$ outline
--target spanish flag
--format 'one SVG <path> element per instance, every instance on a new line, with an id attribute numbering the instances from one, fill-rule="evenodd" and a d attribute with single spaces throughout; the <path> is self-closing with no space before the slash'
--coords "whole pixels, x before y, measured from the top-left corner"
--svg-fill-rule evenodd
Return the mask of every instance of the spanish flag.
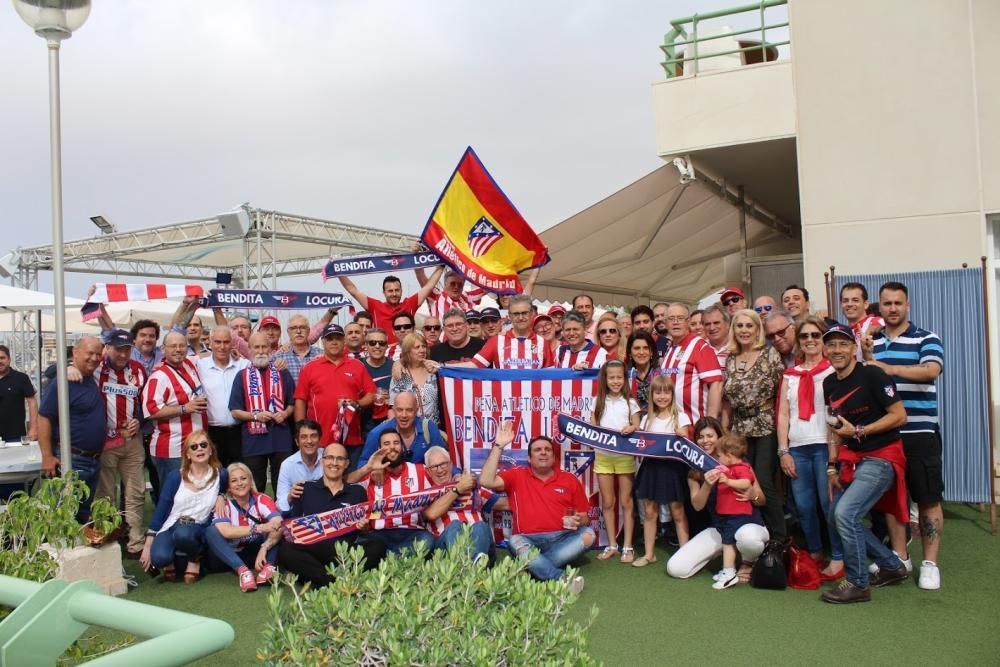
<path id="1" fill-rule="evenodd" d="M 423 243 L 468 280 L 488 291 L 504 294 L 520 293 L 521 289 L 518 273 L 526 269 L 543 266 L 550 260 L 546 247 L 492 178 L 472 148 L 468 147 L 450 178 L 430 216 L 421 237 Z"/>

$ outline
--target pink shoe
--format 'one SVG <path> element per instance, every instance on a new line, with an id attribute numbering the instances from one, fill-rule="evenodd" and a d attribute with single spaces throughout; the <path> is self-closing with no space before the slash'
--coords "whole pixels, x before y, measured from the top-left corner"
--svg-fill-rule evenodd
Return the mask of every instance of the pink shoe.
<path id="1" fill-rule="evenodd" d="M 244 592 L 250 592 L 257 589 L 253 572 L 248 569 L 249 568 L 243 567 L 238 573 L 240 589 Z"/>
<path id="2" fill-rule="evenodd" d="M 269 583 L 277 570 L 270 563 L 266 563 L 258 572 L 256 579 L 256 585 L 263 585 Z"/>

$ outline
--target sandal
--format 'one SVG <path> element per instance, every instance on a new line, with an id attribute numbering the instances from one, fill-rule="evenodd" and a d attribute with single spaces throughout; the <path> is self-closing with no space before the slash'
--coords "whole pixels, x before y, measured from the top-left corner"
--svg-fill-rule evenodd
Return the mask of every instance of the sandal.
<path id="1" fill-rule="evenodd" d="M 635 551 L 633 547 L 623 547 L 621 553 L 620 562 L 626 564 L 630 564 L 634 562 L 635 558 Z"/>
<path id="2" fill-rule="evenodd" d="M 200 563 L 193 561 L 189 563 L 183 576 L 184 584 L 193 584 L 197 582 L 200 577 Z M 193 565 L 195 567 L 194 571 L 190 570 Z"/>
<path id="3" fill-rule="evenodd" d="M 601 553 L 597 557 L 598 560 L 604 561 L 609 559 L 618 554 L 618 547 L 609 545 L 605 547 Z"/>
<path id="4" fill-rule="evenodd" d="M 632 564 L 633 567 L 644 567 L 658 561 L 655 555 L 651 557 L 643 556 L 635 560 Z"/>
<path id="5" fill-rule="evenodd" d="M 164 581 L 169 582 L 176 582 L 176 570 L 172 565 L 163 569 L 162 573 Z"/>

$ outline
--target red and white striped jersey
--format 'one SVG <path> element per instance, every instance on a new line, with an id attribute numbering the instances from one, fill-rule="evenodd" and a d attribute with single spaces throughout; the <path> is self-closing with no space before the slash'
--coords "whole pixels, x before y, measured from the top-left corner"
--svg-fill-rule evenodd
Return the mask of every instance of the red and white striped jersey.
<path id="1" fill-rule="evenodd" d="M 501 335 L 495 336 L 489 339 L 473 359 L 473 363 L 478 367 L 483 368 L 491 367 L 499 369 L 536 369 L 553 367 L 555 363 L 554 355 L 552 349 L 539 334 L 524 338 L 516 337 L 512 331 Z"/>
<path id="2" fill-rule="evenodd" d="M 866 315 L 855 323 L 849 324 L 854 333 L 856 344 L 856 359 L 863 362 L 863 354 L 862 343 L 864 338 L 869 332 L 874 327 L 884 328 L 885 324 L 884 319 L 876 315 Z"/>
<path id="3" fill-rule="evenodd" d="M 369 501 L 373 502 L 394 496 L 420 491 L 434 486 L 427 475 L 424 465 L 406 462 L 394 474 L 388 467 L 384 472 L 384 479 L 381 485 L 370 484 L 370 476 L 358 482 L 367 488 Z M 388 518 L 377 518 L 372 520 L 372 529 L 377 530 L 388 528 L 404 528 L 423 529 L 425 526 L 421 515 L 417 513 L 400 517 Z"/>
<path id="4" fill-rule="evenodd" d="M 478 486 L 473 491 L 459 498 L 455 505 L 462 504 L 458 507 L 454 507 L 437 519 L 427 524 L 428 530 L 436 537 L 440 536 L 448 525 L 457 521 L 463 523 L 470 524 L 484 521 L 480 508 L 493 498 L 494 492 Z M 478 495 L 477 499 L 472 498 L 474 493 Z"/>
<path id="5" fill-rule="evenodd" d="M 130 359 L 127 366 L 120 371 L 112 368 L 105 359 L 99 368 L 98 377 L 99 387 L 105 399 L 106 426 L 109 433 L 123 430 L 129 421 L 140 417 L 142 390 L 147 378 L 146 370 L 139 362 Z"/>
<path id="6" fill-rule="evenodd" d="M 605 349 L 589 340 L 587 340 L 583 348 L 578 351 L 573 351 L 571 347 L 565 344 L 560 346 L 556 355 L 556 367 L 563 368 L 573 368 L 579 362 L 584 362 L 588 368 L 599 368 L 605 364 L 607 360 L 607 353 Z"/>
<path id="7" fill-rule="evenodd" d="M 721 370 L 722 370 L 724 377 L 727 360 L 729 355 L 728 342 L 724 342 L 721 347 L 715 348 L 710 342 L 709 344 L 716 357 Z"/>
<path id="8" fill-rule="evenodd" d="M 681 343 L 672 345 L 665 356 L 661 366 L 663 373 L 671 376 L 675 384 L 675 400 L 680 411 L 684 412 L 693 424 L 705 414 L 707 409 L 707 397 L 710 384 L 722 381 L 722 373 L 715 352 L 707 342 L 690 332 Z"/>
<path id="9" fill-rule="evenodd" d="M 481 301 L 486 291 L 477 287 L 467 292 L 464 292 L 459 298 L 455 299 L 445 293 L 439 288 L 435 287 L 426 301 L 431 317 L 441 318 L 450 308 L 458 308 L 464 312 L 475 308 Z"/>
<path id="10" fill-rule="evenodd" d="M 194 362 L 189 357 L 182 362 L 181 367 L 175 367 L 165 362 L 160 364 L 150 376 L 143 391 L 142 399 L 144 411 L 147 418 L 151 417 L 165 407 L 185 405 L 196 396 L 204 391 Z M 207 429 L 207 412 L 196 414 L 185 411 L 185 414 L 166 420 L 156 420 L 149 451 L 154 457 L 165 458 L 180 458 L 182 451 L 183 441 L 193 431 Z"/>

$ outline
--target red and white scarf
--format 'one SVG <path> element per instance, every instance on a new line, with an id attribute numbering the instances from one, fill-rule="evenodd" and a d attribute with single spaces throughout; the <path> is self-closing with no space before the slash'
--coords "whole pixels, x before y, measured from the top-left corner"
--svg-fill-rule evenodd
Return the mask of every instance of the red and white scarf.
<path id="1" fill-rule="evenodd" d="M 798 407 L 798 418 L 803 421 L 809 421 L 814 414 L 815 388 L 814 377 L 830 367 L 830 362 L 825 357 L 815 366 L 809 369 L 803 369 L 796 367 L 785 370 L 784 375 L 799 378 L 797 395 Z"/>
<path id="2" fill-rule="evenodd" d="M 202 286 L 193 284 L 154 284 L 96 283 L 94 293 L 87 301 L 91 303 L 107 303 L 127 301 L 143 301 L 167 299 L 187 296 L 204 297 L 204 291 Z"/>
<path id="3" fill-rule="evenodd" d="M 262 376 L 262 371 L 254 366 L 249 366 L 246 370 L 244 377 L 244 391 L 248 410 L 254 414 L 265 411 L 273 413 L 285 410 L 285 399 L 280 374 L 272 362 L 267 368 L 269 380 L 266 384 Z M 268 432 L 266 424 L 252 419 L 248 424 L 249 434 L 263 434 Z"/>
<path id="4" fill-rule="evenodd" d="M 335 442 L 340 443 L 345 443 L 348 437 L 350 426 L 355 416 L 357 409 L 354 405 L 344 402 L 340 406 L 336 415 L 332 433 Z"/>

